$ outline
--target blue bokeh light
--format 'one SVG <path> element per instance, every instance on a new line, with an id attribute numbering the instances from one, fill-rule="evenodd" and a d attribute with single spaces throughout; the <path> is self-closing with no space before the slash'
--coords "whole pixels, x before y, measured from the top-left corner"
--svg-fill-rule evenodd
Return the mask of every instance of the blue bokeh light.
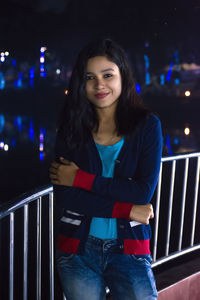
<path id="1" fill-rule="evenodd" d="M 1 114 L 0 117 L 0 134 L 3 130 L 5 125 L 5 118 L 3 114 Z"/>
<path id="2" fill-rule="evenodd" d="M 165 84 L 165 76 L 166 75 L 162 74 L 160 76 L 160 84 L 163 85 Z"/>
<path id="3" fill-rule="evenodd" d="M 169 155 L 173 154 L 171 146 L 170 137 L 169 135 L 166 135 L 166 145 L 168 150 L 168 154 L 171 154 Z"/>
<path id="4" fill-rule="evenodd" d="M 167 73 L 166 80 L 169 81 L 170 81 L 171 77 L 171 75 L 174 63 L 172 62 L 171 61 L 169 69 Z"/>
<path id="5" fill-rule="evenodd" d="M 141 87 L 137 82 L 136 85 L 136 90 L 139 95 L 141 92 Z"/>
<path id="6" fill-rule="evenodd" d="M 31 120 L 29 124 L 29 137 L 33 142 L 34 138 L 34 130 L 33 121 Z"/>

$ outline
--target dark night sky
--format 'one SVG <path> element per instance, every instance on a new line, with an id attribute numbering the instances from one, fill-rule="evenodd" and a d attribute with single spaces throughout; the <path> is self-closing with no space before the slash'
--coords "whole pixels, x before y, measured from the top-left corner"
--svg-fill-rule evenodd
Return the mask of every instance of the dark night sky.
<path id="1" fill-rule="evenodd" d="M 163 63 L 168 63 L 169 54 L 173 55 L 175 49 L 179 50 L 181 56 L 184 61 L 200 63 L 200 44 L 199 40 L 200 18 L 200 5 L 194 1 L 190 1 L 190 5 L 184 5 L 184 1 L 181 2 L 182 6 L 163 7 L 159 6 L 150 7 L 146 6 L 141 2 L 140 6 L 135 6 L 133 0 L 103 0 L 99 1 L 89 0 L 11 0 L 6 2 L 0 11 L 0 26 L 1 30 L 0 41 L 0 48 L 15 51 L 16 55 L 27 56 L 35 55 L 42 44 L 47 45 L 62 55 L 73 57 L 87 41 L 99 35 L 108 36 L 113 38 L 124 46 L 128 51 L 143 52 L 146 40 L 149 42 L 149 53 L 156 58 L 157 64 L 161 59 Z"/>

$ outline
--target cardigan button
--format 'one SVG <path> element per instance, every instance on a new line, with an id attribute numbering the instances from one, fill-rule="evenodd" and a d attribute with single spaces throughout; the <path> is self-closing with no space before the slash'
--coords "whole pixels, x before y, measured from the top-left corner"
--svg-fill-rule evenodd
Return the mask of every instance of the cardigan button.
<path id="1" fill-rule="evenodd" d="M 131 176 L 130 178 L 129 176 L 128 180 L 132 180 Z"/>
<path id="2" fill-rule="evenodd" d="M 120 163 L 120 160 L 116 160 L 116 163 Z"/>

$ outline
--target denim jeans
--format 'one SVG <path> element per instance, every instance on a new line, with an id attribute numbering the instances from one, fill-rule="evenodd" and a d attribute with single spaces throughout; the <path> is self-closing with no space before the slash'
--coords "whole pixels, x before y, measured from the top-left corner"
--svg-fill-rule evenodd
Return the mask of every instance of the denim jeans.
<path id="1" fill-rule="evenodd" d="M 106 287 L 108 287 L 114 300 L 153 300 L 157 299 L 157 293 L 154 276 L 151 267 L 151 255 L 129 255 L 120 253 L 120 245 L 118 240 L 103 240 L 90 236 L 89 235 L 86 245 L 84 255 L 71 254 L 59 251 L 57 251 L 56 257 L 57 267 L 64 293 L 67 299 L 68 300 L 102 300 L 106 299 Z"/>

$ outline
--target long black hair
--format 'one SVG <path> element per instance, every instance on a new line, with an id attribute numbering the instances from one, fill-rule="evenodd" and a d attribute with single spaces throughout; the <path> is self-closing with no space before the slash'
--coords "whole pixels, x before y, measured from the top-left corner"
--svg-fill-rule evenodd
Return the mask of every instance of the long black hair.
<path id="1" fill-rule="evenodd" d="M 92 103 L 87 99 L 85 90 L 86 78 L 86 68 L 88 59 L 97 56 L 106 56 L 111 61 L 115 63 L 119 68 L 122 80 L 122 91 L 118 101 L 115 116 L 116 127 L 118 135 L 125 136 L 133 132 L 141 120 L 145 118 L 150 112 L 143 104 L 141 99 L 137 94 L 131 70 L 124 50 L 115 42 L 110 39 L 101 39 L 90 43 L 85 47 L 81 51 L 74 66 L 69 84 L 67 99 L 63 109 L 61 113 L 58 131 L 58 135 L 62 136 L 67 144 L 68 149 L 71 150 L 79 148 L 88 141 L 93 130 L 98 129 L 98 116 Z"/>

